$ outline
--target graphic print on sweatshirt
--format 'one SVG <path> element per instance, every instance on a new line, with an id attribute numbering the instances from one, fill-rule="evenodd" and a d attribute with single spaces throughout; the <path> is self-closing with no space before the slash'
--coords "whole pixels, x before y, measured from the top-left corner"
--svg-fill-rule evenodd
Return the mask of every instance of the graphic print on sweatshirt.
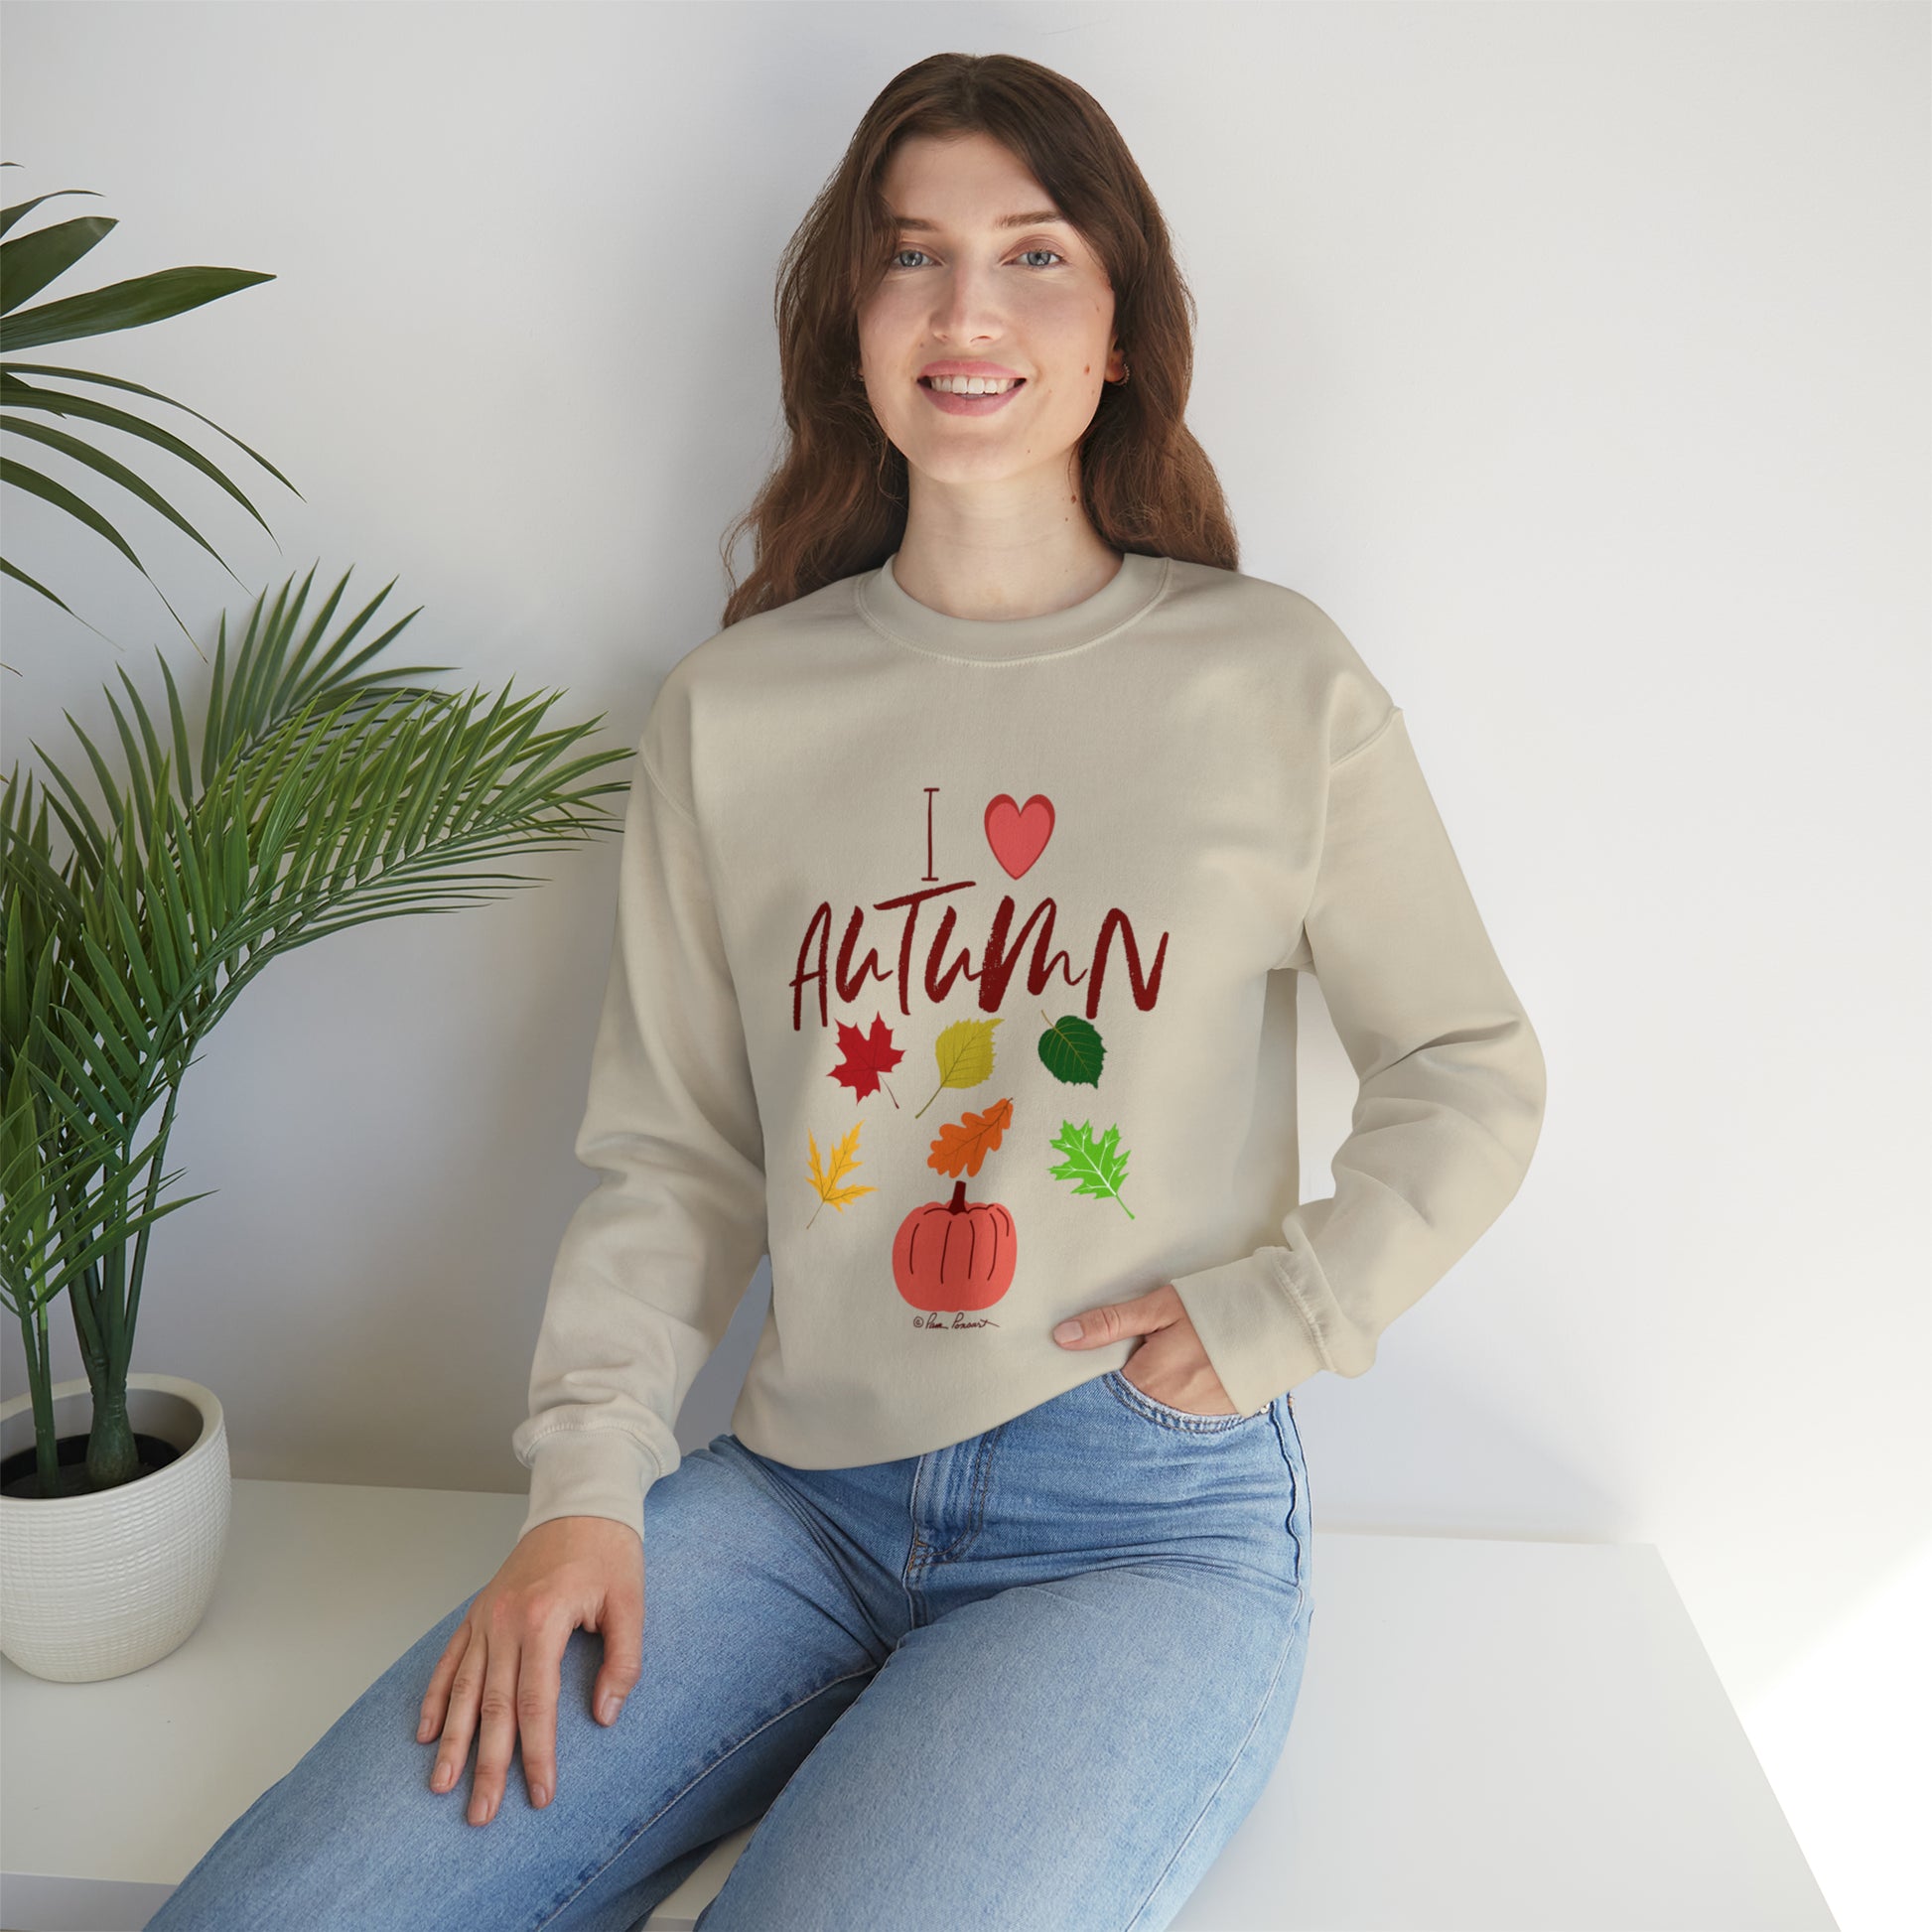
<path id="1" fill-rule="evenodd" d="M 916 1201 L 867 1201 L 882 1189 L 855 1179 L 867 1115 L 828 1135 L 825 1150 L 808 1128 L 809 1175 L 816 1202 L 808 1227 L 824 1209 L 880 1216 L 880 1271 L 920 1327 L 975 1328 L 998 1324 L 988 1312 L 1011 1289 L 1026 1233 L 999 1193 L 1015 1163 L 1038 1161 L 1055 1182 L 1064 1212 L 1134 1215 L 1121 1123 L 1112 1120 L 1096 1133 L 1091 1097 L 1076 1124 L 1070 1093 L 1048 1119 L 1037 1103 L 1014 1100 L 1015 1079 L 1001 1077 L 1001 1027 L 1018 1020 L 1040 1067 L 1066 1088 L 1100 1089 L 1108 1048 L 1099 1019 L 1109 977 L 1145 1013 L 1158 1002 L 1170 934 L 1163 930 L 1147 963 L 1127 912 L 1111 906 L 1100 920 L 1083 972 L 1055 941 L 1056 901 L 1041 896 L 1023 919 L 1013 892 L 1004 893 L 978 945 L 955 929 L 976 909 L 977 877 L 945 881 L 933 870 L 936 786 L 926 786 L 926 871 L 915 891 L 852 909 L 833 953 L 834 913 L 829 899 L 814 908 L 801 939 L 791 986 L 793 1032 L 811 1023 L 836 1030 L 836 1060 L 826 1075 L 857 1104 L 883 1094 L 895 1110 L 885 1133 L 925 1137 L 924 1166 L 940 1176 L 940 1195 Z M 1037 792 L 1021 804 L 1004 791 L 986 802 L 980 824 L 987 852 L 1009 880 L 1020 882 L 1036 866 L 1059 830 L 1051 798 Z M 901 1106 L 899 1065 L 919 1038 L 914 994 L 936 1007 L 945 1004 L 962 981 L 976 987 L 982 1017 L 956 1020 L 931 1035 L 934 1080 L 914 1112 Z M 877 1006 L 868 1025 L 837 1017 L 832 1004 L 863 1007 L 873 985 L 896 982 L 898 1028 Z M 868 911 L 897 919 L 888 965 L 863 937 Z M 1084 987 L 1083 1012 L 1057 1004 Z"/>

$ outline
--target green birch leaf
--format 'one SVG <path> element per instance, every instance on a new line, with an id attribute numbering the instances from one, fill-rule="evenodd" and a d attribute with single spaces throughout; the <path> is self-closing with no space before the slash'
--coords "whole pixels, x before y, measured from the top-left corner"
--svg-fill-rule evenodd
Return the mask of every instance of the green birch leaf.
<path id="1" fill-rule="evenodd" d="M 1106 1048 L 1098 1031 L 1086 1019 L 1076 1016 L 1065 1016 L 1056 1022 L 1049 1021 L 1046 1031 L 1038 1037 L 1037 1050 L 1040 1060 L 1055 1077 L 1065 1083 L 1097 1086 L 1104 1062 Z"/>

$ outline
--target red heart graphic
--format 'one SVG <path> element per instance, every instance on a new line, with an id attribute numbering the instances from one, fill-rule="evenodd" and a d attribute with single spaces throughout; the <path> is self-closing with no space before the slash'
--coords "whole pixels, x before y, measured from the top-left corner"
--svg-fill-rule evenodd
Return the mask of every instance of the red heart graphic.
<path id="1" fill-rule="evenodd" d="M 1048 843 L 1054 826 L 1054 807 L 1044 794 L 1034 794 L 1022 809 L 1010 794 L 1002 794 L 992 799 L 985 811 L 985 832 L 992 851 L 1008 875 L 1017 880 L 1031 868 Z"/>

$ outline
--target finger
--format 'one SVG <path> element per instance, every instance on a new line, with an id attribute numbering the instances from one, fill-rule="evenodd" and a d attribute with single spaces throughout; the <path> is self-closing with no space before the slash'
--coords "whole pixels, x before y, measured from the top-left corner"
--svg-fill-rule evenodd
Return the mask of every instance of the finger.
<path id="1" fill-rule="evenodd" d="M 640 1580 L 637 1587 L 615 1591 L 608 1597 L 602 1623 L 603 1659 L 594 1689 L 593 1710 L 601 1723 L 614 1724 L 641 1672 L 643 1598 Z"/>
<path id="2" fill-rule="evenodd" d="M 470 1626 L 468 1643 L 454 1676 L 437 1760 L 431 1774 L 431 1789 L 440 1793 L 453 1789 L 467 1761 L 477 1720 L 477 1713 L 485 1667 L 487 1643 L 480 1626 Z"/>
<path id="3" fill-rule="evenodd" d="M 1185 1308 L 1171 1284 L 1120 1304 L 1107 1305 L 1084 1311 L 1079 1318 L 1083 1328 L 1082 1344 L 1109 1343 L 1157 1334 L 1173 1326 Z"/>
<path id="4" fill-rule="evenodd" d="M 477 1763 L 467 1819 L 476 1826 L 489 1823 L 499 1807 L 514 1747 L 517 1716 L 516 1686 L 520 1662 L 519 1638 L 513 1630 L 500 1625 L 490 1633 L 482 1697 Z"/>
<path id="5" fill-rule="evenodd" d="M 459 1663 L 469 1644 L 469 1625 L 466 1620 L 452 1635 L 432 1672 L 422 1704 L 417 1734 L 418 1742 L 430 1741 L 442 1727 L 450 1691 Z"/>
<path id="6" fill-rule="evenodd" d="M 531 1805 L 540 1808 L 547 1804 L 556 1787 L 555 1751 L 556 1714 L 560 1691 L 561 1658 L 570 1633 L 546 1626 L 522 1648 L 516 1695 L 524 1777 Z"/>
<path id="7" fill-rule="evenodd" d="M 1116 1306 L 1110 1305 L 1084 1311 L 1080 1317 L 1083 1342 L 1112 1342 L 1124 1336 L 1125 1326 L 1120 1311 Z"/>

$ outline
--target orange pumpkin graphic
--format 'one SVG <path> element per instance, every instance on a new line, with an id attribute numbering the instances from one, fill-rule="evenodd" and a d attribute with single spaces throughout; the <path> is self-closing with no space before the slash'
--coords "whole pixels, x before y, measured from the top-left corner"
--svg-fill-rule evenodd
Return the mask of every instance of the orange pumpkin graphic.
<path id="1" fill-rule="evenodd" d="M 1013 1217 L 1005 1205 L 995 1201 L 967 1202 L 963 1177 L 948 1201 L 929 1201 L 914 1208 L 900 1224 L 895 1240 L 893 1262 L 896 1285 L 904 1302 L 925 1311 L 978 1311 L 1001 1301 L 1013 1281 L 1017 1257 L 1017 1235 Z"/>

